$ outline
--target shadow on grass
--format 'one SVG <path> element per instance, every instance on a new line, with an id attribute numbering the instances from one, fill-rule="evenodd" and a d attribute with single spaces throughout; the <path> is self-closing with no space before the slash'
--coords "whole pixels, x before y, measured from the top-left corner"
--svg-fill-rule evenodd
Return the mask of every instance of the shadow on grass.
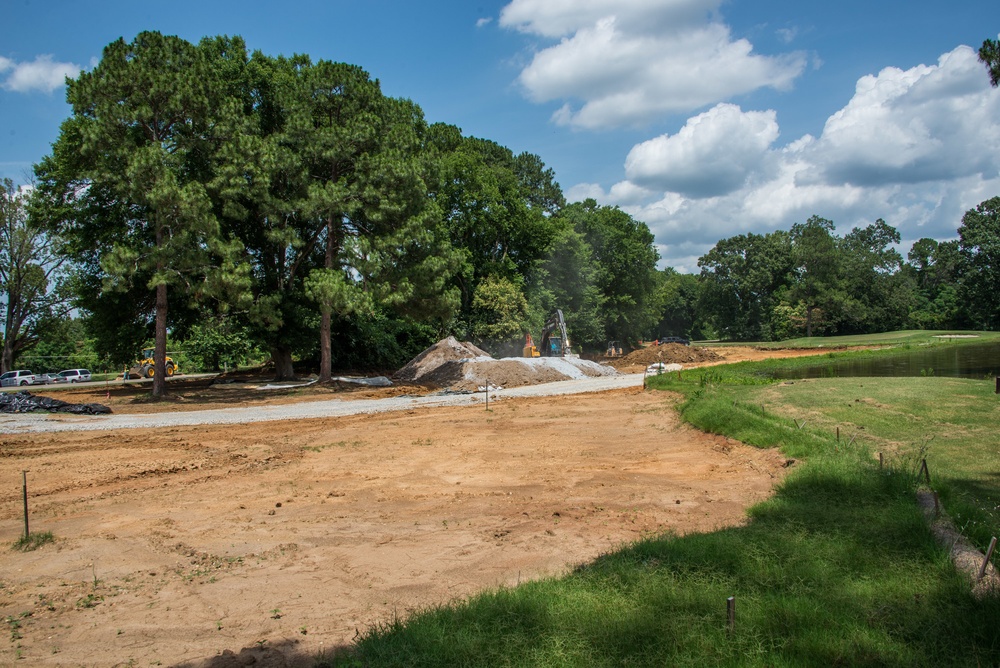
<path id="1" fill-rule="evenodd" d="M 992 599 L 977 601 L 934 542 L 913 500 L 912 475 L 877 471 L 861 453 L 818 456 L 789 476 L 772 499 L 753 508 L 747 526 L 706 534 L 648 540 L 597 559 L 568 576 L 483 594 L 463 603 L 423 612 L 404 622 L 392 622 L 370 630 L 352 649 L 320 663 L 325 666 L 380 665 L 420 666 L 579 665 L 943 666 L 1000 664 L 1000 601 Z M 736 597 L 736 628 L 727 631 L 726 598 Z"/>

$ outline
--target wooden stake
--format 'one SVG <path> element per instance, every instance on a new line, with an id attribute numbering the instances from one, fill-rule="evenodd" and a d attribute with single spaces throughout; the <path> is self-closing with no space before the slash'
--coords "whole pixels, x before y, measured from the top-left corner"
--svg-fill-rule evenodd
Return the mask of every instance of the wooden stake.
<path id="1" fill-rule="evenodd" d="M 980 579 L 984 577 L 987 567 L 997 542 L 997 537 L 993 536 L 992 538 L 984 560 L 979 572 L 978 577 Z"/>
<path id="2" fill-rule="evenodd" d="M 26 480 L 26 476 L 27 470 L 22 470 L 23 486 L 23 497 L 24 519 L 24 535 L 26 541 L 30 536 L 29 529 L 28 500 L 28 496 Z"/>
<path id="3" fill-rule="evenodd" d="M 856 434 L 852 436 L 852 437 L 848 443 L 847 446 L 851 446 L 856 438 Z"/>
<path id="4" fill-rule="evenodd" d="M 487 412 L 489 409 L 489 382 L 487 378 L 486 383 L 486 400 L 485 404 Z"/>
<path id="5" fill-rule="evenodd" d="M 926 483 L 930 486 L 930 481 L 928 465 L 925 457 L 922 461 L 921 469 L 924 474 Z M 918 474 L 919 477 L 919 471 Z"/>
<path id="6" fill-rule="evenodd" d="M 727 597 L 727 629 L 730 633 L 734 631 L 735 627 L 735 596 Z"/>
<path id="7" fill-rule="evenodd" d="M 884 463 L 883 458 L 883 453 L 879 452 L 879 464 L 880 472 L 883 468 Z"/>

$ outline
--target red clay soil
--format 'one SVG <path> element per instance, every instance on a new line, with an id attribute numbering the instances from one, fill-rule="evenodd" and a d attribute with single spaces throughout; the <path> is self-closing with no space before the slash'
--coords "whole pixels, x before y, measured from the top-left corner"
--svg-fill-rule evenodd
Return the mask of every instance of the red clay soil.
<path id="1" fill-rule="evenodd" d="M 657 362 L 661 362 L 669 364 L 674 363 L 685 365 L 717 361 L 723 359 L 710 348 L 700 348 L 674 343 L 666 343 L 638 349 L 622 357 L 605 362 L 618 369 L 637 367 L 647 367 Z"/>

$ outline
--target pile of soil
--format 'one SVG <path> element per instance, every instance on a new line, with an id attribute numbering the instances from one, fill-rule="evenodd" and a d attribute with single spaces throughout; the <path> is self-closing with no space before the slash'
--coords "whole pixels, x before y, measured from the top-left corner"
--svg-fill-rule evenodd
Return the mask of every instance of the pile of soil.
<path id="1" fill-rule="evenodd" d="M 662 362 L 666 364 L 676 363 L 680 364 L 701 363 L 724 359 L 711 350 L 704 348 L 696 348 L 676 343 L 667 343 L 636 350 L 621 358 L 613 360 L 609 363 L 616 368 L 640 366 L 645 367 L 658 362 Z"/>
<path id="2" fill-rule="evenodd" d="M 449 336 L 426 349 L 393 375 L 394 380 L 402 382 L 426 382 L 424 376 L 436 370 L 445 363 L 473 359 L 481 359 L 492 360 L 493 358 L 485 351 L 468 342 L 460 342 L 453 336 Z"/>
<path id="3" fill-rule="evenodd" d="M 453 337 L 448 337 L 428 348 L 394 375 L 395 381 L 455 390 L 476 391 L 489 386 L 507 388 L 573 379 L 613 375 L 617 373 L 613 368 L 577 358 L 505 358 L 497 360 L 471 343 L 458 341 Z"/>
<path id="4" fill-rule="evenodd" d="M 469 360 L 448 361 L 421 377 L 421 383 L 456 390 L 478 391 L 487 387 L 508 388 L 589 377 L 616 375 L 616 369 L 576 358 L 541 358 L 504 358 L 499 360 L 478 358 Z"/>

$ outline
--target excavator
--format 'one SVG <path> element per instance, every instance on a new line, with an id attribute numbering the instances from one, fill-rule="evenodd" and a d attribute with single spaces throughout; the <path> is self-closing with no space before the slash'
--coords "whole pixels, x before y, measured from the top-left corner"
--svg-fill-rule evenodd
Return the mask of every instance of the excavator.
<path id="1" fill-rule="evenodd" d="M 572 351 L 562 310 L 558 310 L 547 320 L 541 334 L 539 345 L 535 346 L 530 333 L 526 335 L 526 341 L 523 350 L 523 357 L 537 357 L 541 356 L 554 357 L 578 357 Z"/>

